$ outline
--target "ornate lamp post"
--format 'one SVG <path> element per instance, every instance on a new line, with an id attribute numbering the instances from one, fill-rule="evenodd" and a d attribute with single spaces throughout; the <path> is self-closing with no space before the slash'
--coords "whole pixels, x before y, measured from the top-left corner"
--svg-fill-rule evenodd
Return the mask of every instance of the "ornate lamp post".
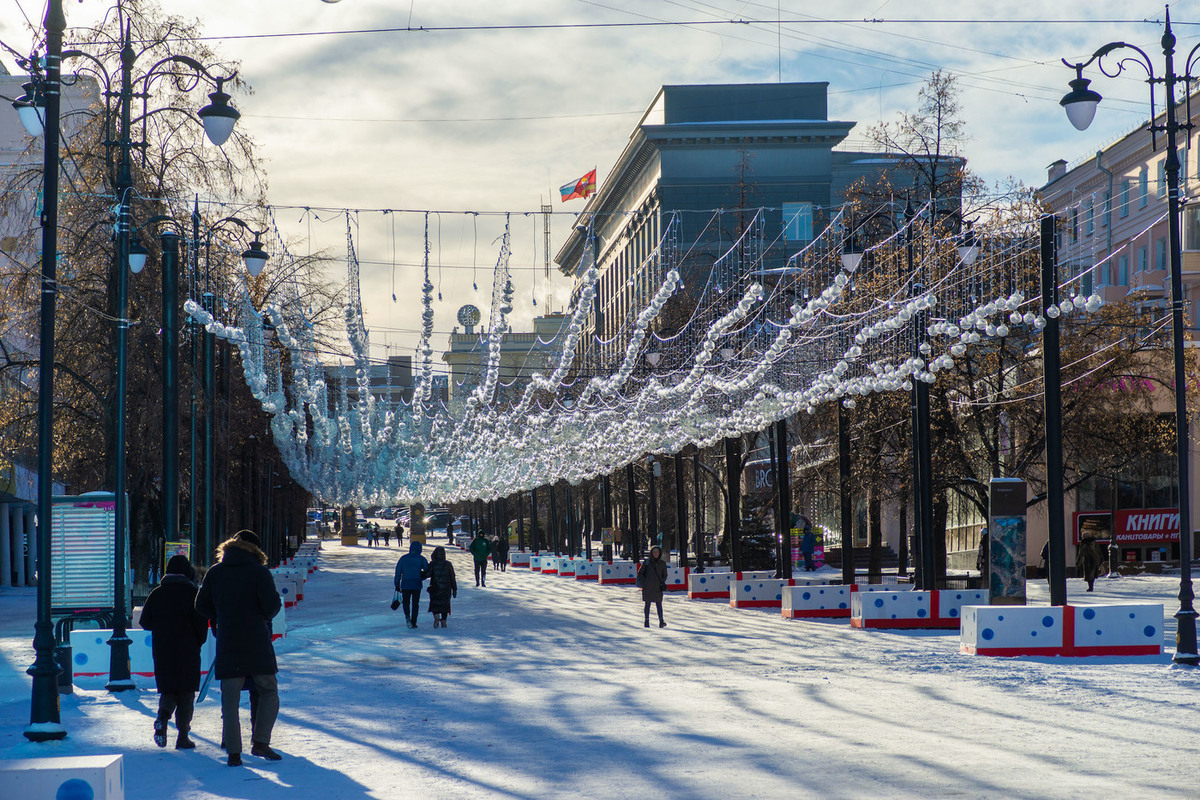
<path id="1" fill-rule="evenodd" d="M 1190 97 L 1185 103 L 1188 118 L 1181 122 L 1177 119 L 1176 86 L 1188 97 L 1200 46 L 1194 46 L 1185 58 L 1183 72 L 1176 72 L 1174 62 L 1176 38 L 1171 29 L 1168 7 L 1161 44 L 1165 65 L 1163 77 L 1156 76 L 1154 61 L 1143 49 L 1124 42 L 1111 42 L 1102 46 L 1085 62 L 1073 63 L 1063 59 L 1065 65 L 1076 71 L 1076 78 L 1070 81 L 1071 90 L 1060 102 L 1075 128 L 1085 130 L 1092 121 L 1102 96 L 1088 88 L 1090 81 L 1083 77 L 1083 70 L 1094 63 L 1106 77 L 1116 77 L 1132 64 L 1145 70 L 1150 92 L 1151 116 L 1149 126 L 1153 149 L 1157 149 L 1157 132 L 1165 132 L 1167 137 L 1166 171 L 1172 303 L 1173 363 L 1175 394 L 1175 413 L 1181 576 L 1178 596 L 1181 608 L 1175 613 L 1177 628 L 1175 662 L 1193 665 L 1200 663 L 1197 652 L 1196 615 L 1191 575 L 1193 535 L 1190 510 L 1189 437 L 1186 394 L 1187 378 L 1184 354 L 1184 302 L 1182 278 L 1180 220 L 1181 205 L 1177 140 L 1180 131 L 1187 133 L 1194 127 L 1190 116 Z M 1161 84 L 1165 92 L 1165 123 L 1155 123 L 1155 88 Z M 1132 50 L 1105 61 L 1112 52 Z"/>
<path id="2" fill-rule="evenodd" d="M 106 121 L 119 121 L 114 192 L 117 202 L 117 221 L 114 232 L 115 248 L 116 308 L 114 405 L 114 445 L 115 545 L 114 616 L 108 689 L 113 692 L 134 688 L 129 669 L 129 638 L 126 632 L 125 570 L 127 513 L 125 451 L 127 304 L 128 289 L 126 269 L 138 272 L 145 258 L 132 248 L 130 201 L 133 193 L 132 154 L 135 144 L 132 139 L 132 104 L 135 97 L 148 98 L 157 79 L 169 77 L 189 89 L 203 80 L 215 85 L 209 104 L 197 112 L 208 139 L 217 146 L 227 141 L 240 114 L 230 106 L 223 85 L 237 75 L 216 76 L 194 59 L 175 54 L 158 60 L 139 77 L 135 93 L 133 67 L 140 54 L 132 47 L 131 26 L 125 24 L 119 74 L 113 76 L 101 59 L 80 50 L 61 51 L 61 35 L 66 26 L 60 0 L 51 0 L 45 20 L 47 35 L 47 74 L 41 92 L 48 106 L 43 118 L 46 143 L 46 211 L 43 246 L 43 329 L 47 323 L 46 305 L 51 304 L 49 333 L 43 332 L 43 349 L 53 336 L 53 289 L 47 298 L 46 282 L 53 282 L 56 253 L 57 195 L 60 61 L 71 58 L 83 60 L 81 71 L 96 76 L 104 89 Z M 43 475 L 39 457 L 39 508 L 47 543 L 42 555 L 49 555 L 49 461 Z M 35 707 L 38 703 L 38 679 L 55 681 L 53 670 L 47 679 L 42 650 L 53 647 L 52 634 L 48 641 L 34 642 L 39 657 L 35 665 Z M 32 131 L 38 118 L 35 95 L 16 102 L 24 124 Z M 47 380 L 53 356 L 52 343 L 48 360 L 43 361 L 43 380 Z M 40 403 L 48 403 L 52 397 L 52 383 L 42 390 Z M 50 411 L 46 408 L 39 423 L 51 432 Z M 149 116 L 164 109 L 146 111 L 137 121 L 144 123 Z M 48 456 L 51 444 L 38 445 Z M 50 625 L 47 612 L 44 626 Z"/>

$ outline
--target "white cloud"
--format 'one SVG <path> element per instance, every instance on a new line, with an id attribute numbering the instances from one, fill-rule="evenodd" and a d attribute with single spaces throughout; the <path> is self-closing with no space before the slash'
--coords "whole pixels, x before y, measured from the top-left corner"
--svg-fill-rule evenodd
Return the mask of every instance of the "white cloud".
<path id="1" fill-rule="evenodd" d="M 674 27 L 399 32 L 229 40 L 215 43 L 223 54 L 239 60 L 256 93 L 234 98 L 268 163 L 272 202 L 287 206 L 536 212 L 541 198 L 565 213 L 583 207 L 553 199 L 557 187 L 597 165 L 601 181 L 660 84 L 774 81 L 781 58 L 783 80 L 829 81 L 829 117 L 871 123 L 912 107 L 922 79 L 937 66 L 961 74 L 963 110 L 972 139 L 966 153 L 973 168 L 993 181 L 1009 175 L 1039 185 L 1051 160 L 1080 158 L 1146 118 L 1146 85 L 1135 79 L 1108 80 L 1093 71 L 1094 87 L 1107 97 L 1092 132 L 1076 134 L 1056 103 L 1071 76 L 1059 57 L 1083 58 L 1102 43 L 1119 38 L 1140 44 L 1157 58 L 1161 24 L 1134 21 L 1161 17 L 1160 4 L 1072 0 L 1038 8 L 1021 1 L 962 4 L 873 0 L 817 4 L 790 0 L 779 5 L 784 19 L 815 18 L 805 24 Z M 554 24 L 776 17 L 776 3 L 739 0 L 608 0 L 604 3 L 516 0 L 412 1 L 413 26 Z M 396 341 L 416 343 L 423 216 L 362 213 L 357 217 L 364 300 L 374 341 L 382 342 L 385 329 L 397 329 Z M 200 18 L 209 35 L 226 36 L 403 27 L 409 23 L 410 4 L 391 0 L 257 0 L 253 3 L 162 0 L 167 12 Z M 486 310 L 502 217 L 443 215 L 432 258 L 442 261 L 436 328 L 447 332 L 459 305 L 472 301 Z M 518 284 L 515 327 L 524 328 L 534 313 L 546 311 L 541 273 L 541 219 L 515 215 L 512 264 Z M 313 233 L 313 248 L 344 252 L 345 220 L 314 222 L 299 211 L 280 211 L 279 220 L 295 234 Z M 104 7 L 93 0 L 66 7 L 70 24 L 85 24 Z M 1195 44 L 1195 25 L 1179 24 L 1181 50 Z M 554 248 L 558 247 L 571 221 L 566 215 L 555 219 Z M 569 281 L 555 280 L 555 307 L 568 297 Z M 879 22 L 819 23 L 821 14 Z M 977 18 L 971 23 L 917 22 L 949 18 Z M 398 303 L 391 301 L 394 252 Z M 12 19 L 2 28 L 7 42 L 14 38 Z M 999 22 L 1033 16 L 1043 19 L 1022 24 Z M 1044 19 L 1078 19 L 1087 23 L 1057 24 Z M 538 306 L 531 304 L 536 274 Z M 506 121 L 415 121 L 501 119 Z"/>

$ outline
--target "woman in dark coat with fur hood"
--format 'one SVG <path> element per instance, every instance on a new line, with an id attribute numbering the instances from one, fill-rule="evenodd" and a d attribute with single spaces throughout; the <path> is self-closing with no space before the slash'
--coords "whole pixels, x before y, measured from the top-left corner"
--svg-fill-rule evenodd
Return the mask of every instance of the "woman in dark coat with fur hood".
<path id="1" fill-rule="evenodd" d="M 431 563 L 428 569 L 429 585 L 427 590 L 430 596 L 429 610 L 434 616 L 434 627 L 446 628 L 446 618 L 451 610 L 451 597 L 457 597 L 457 585 L 453 566 L 447 559 L 444 547 L 438 546 L 433 551 L 431 555 Z"/>
<path id="2" fill-rule="evenodd" d="M 160 747 L 165 747 L 167 726 L 171 716 L 175 716 L 177 731 L 176 749 L 190 749 L 196 747 L 188 735 L 193 714 L 195 693 L 199 689 L 201 668 L 200 649 L 207 637 L 207 621 L 194 607 L 197 588 L 194 582 L 196 572 L 185 555 L 175 555 L 169 561 L 162 580 L 146 599 L 140 618 L 141 627 L 152 632 L 152 649 L 156 686 L 160 694 L 158 712 L 154 725 L 154 741 Z"/>

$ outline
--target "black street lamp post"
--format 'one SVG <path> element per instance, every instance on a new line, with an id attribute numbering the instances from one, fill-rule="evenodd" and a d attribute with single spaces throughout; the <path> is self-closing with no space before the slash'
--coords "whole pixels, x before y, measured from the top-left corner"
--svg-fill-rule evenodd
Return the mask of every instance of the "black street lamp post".
<path id="1" fill-rule="evenodd" d="M 67 732 L 61 723 L 58 684 L 59 668 L 53 657 L 55 642 L 51 617 L 51 586 L 50 563 L 52 509 L 53 395 L 54 336 L 57 286 L 56 272 L 57 250 L 60 89 L 60 72 L 63 32 L 66 26 L 61 0 L 50 0 L 44 20 L 46 39 L 45 74 L 39 91 L 45 105 L 41 120 L 45 131 L 42 233 L 38 427 L 37 617 L 34 635 L 35 662 L 26 670 L 32 678 L 30 725 L 23 731 L 26 738 L 37 742 L 64 739 Z M 21 114 L 36 123 L 39 113 L 31 98 Z"/>
<path id="2" fill-rule="evenodd" d="M 85 69 L 101 80 L 108 105 L 105 109 L 106 119 L 119 119 L 118 156 L 114 194 L 117 200 L 114 258 L 116 328 L 114 335 L 115 358 L 113 463 L 115 508 L 115 549 L 113 630 L 109 642 L 111 654 L 108 690 L 117 691 L 135 688 L 129 671 L 129 638 L 126 630 L 125 567 L 127 522 L 125 444 L 126 433 L 127 311 L 128 285 L 126 269 L 137 272 L 145 262 L 145 252 L 134 248 L 131 239 L 131 199 L 133 194 L 132 151 L 136 145 L 132 139 L 132 103 L 135 97 L 147 98 L 156 79 L 170 76 L 180 81 L 179 66 L 214 84 L 217 90 L 209 95 L 212 102 L 198 112 L 209 140 L 218 146 L 227 140 L 239 115 L 228 103 L 229 96 L 223 92 L 223 84 L 237 75 L 218 77 L 189 56 L 173 55 L 160 59 L 139 77 L 139 92 L 134 91 L 133 66 L 140 54 L 133 49 L 130 25 L 125 24 L 120 59 L 119 91 L 113 91 L 114 79 L 101 59 L 80 50 L 61 51 L 61 35 L 66 26 L 60 0 L 51 0 L 45 20 L 48 47 L 46 84 L 41 93 L 48 110 L 41 122 L 46 137 L 46 227 L 56 228 L 59 121 L 59 92 L 61 60 L 83 59 Z M 47 240 L 43 232 L 43 270 L 49 265 L 49 278 L 43 273 L 43 284 L 54 279 L 56 239 Z M 23 98 L 16 104 L 28 128 L 33 101 Z M 49 462 L 44 475 L 39 474 L 39 509 L 42 494 L 49 492 Z M 52 400 L 52 383 L 45 387 L 40 403 Z M 39 423 L 52 433 L 48 409 Z M 49 338 L 53 336 L 53 314 L 51 310 Z M 43 296 L 43 308 L 55 298 Z M 147 111 L 138 121 L 142 122 L 155 111 Z M 41 511 L 48 523 L 50 510 Z M 114 111 L 110 103 L 115 100 L 118 108 Z M 52 364 L 53 349 L 46 364 Z M 50 442 L 44 446 L 49 455 Z"/>
<path id="3" fill-rule="evenodd" d="M 1116 77 L 1131 63 L 1145 70 L 1150 91 L 1152 149 L 1157 149 L 1156 133 L 1165 131 L 1167 138 L 1166 171 L 1172 303 L 1173 358 L 1181 573 L 1178 597 L 1181 606 L 1175 614 L 1177 629 L 1175 662 L 1193 665 L 1200 663 L 1197 651 L 1196 616 L 1191 575 L 1193 540 L 1190 507 L 1189 433 L 1187 415 L 1183 285 L 1182 278 L 1180 220 L 1180 165 L 1177 146 L 1178 133 L 1192 131 L 1189 94 L 1200 45 L 1194 46 L 1185 60 L 1182 72 L 1176 72 L 1174 64 L 1176 38 L 1171 29 L 1168 7 L 1161 44 L 1165 62 L 1164 76 L 1156 77 L 1153 59 L 1142 49 L 1124 42 L 1111 42 L 1097 49 L 1087 61 L 1074 64 L 1063 58 L 1063 63 L 1076 71 L 1076 78 L 1070 82 L 1071 91 L 1060 100 L 1073 126 L 1082 131 L 1090 125 L 1101 96 L 1087 87 L 1090 81 L 1081 74 L 1092 62 L 1107 77 Z M 1164 87 L 1166 119 L 1161 125 L 1155 122 L 1154 100 L 1155 86 L 1160 84 Z M 1178 121 L 1175 94 L 1177 86 L 1185 93 L 1188 119 Z M 1104 59 L 1113 52 L 1126 49 L 1134 51 L 1137 55 L 1125 54 L 1110 66 Z"/>

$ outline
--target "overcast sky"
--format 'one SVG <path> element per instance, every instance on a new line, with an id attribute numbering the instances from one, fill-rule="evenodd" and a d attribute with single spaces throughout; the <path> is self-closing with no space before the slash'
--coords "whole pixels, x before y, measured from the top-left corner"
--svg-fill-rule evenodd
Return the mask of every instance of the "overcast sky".
<path id="1" fill-rule="evenodd" d="M 518 285 L 513 327 L 527 330 L 534 314 L 562 308 L 571 284 L 560 276 L 547 288 L 542 273 L 540 202 L 554 203 L 553 250 L 557 250 L 583 200 L 559 203 L 556 189 L 596 166 L 601 184 L 646 106 L 661 84 L 828 81 L 830 118 L 860 122 L 850 138 L 861 138 L 865 127 L 914 107 L 919 86 L 932 70 L 943 67 L 961 77 L 969 166 L 991 182 L 1012 176 L 1034 186 L 1044 182 L 1046 165 L 1059 157 L 1074 162 L 1126 133 L 1147 117 L 1146 87 L 1133 76 L 1114 80 L 1091 74 L 1105 101 L 1090 131 L 1075 133 L 1057 104 L 1071 75 L 1059 58 L 1079 60 L 1110 39 L 1130 41 L 1158 56 L 1163 5 L 1147 1 L 983 2 L 683 0 L 322 0 L 160 0 L 167 12 L 199 19 L 221 54 L 238 60 L 255 93 L 233 99 L 267 163 L 271 201 L 283 226 L 312 240 L 312 248 L 345 253 L 346 214 L 302 209 L 354 209 L 356 243 L 362 259 L 364 301 L 375 354 L 411 352 L 419 325 L 423 214 L 381 214 L 367 208 L 453 211 L 431 217 L 433 280 L 444 299 L 436 305 L 434 348 L 443 349 L 458 307 L 473 302 L 487 315 L 502 212 L 513 211 L 513 271 Z M 1 0 L 0 38 L 9 43 L 29 42 L 23 14 L 38 22 L 45 8 L 36 0 Z M 1200 9 L 1182 1 L 1174 9 L 1180 48 L 1186 53 L 1196 42 Z M 787 20 L 786 24 L 596 27 L 605 23 L 732 20 Z M 98 0 L 64 3 L 69 25 L 90 23 L 111 3 Z M 367 32 L 256 38 L 235 37 L 423 27 L 483 26 L 480 30 Z"/>

